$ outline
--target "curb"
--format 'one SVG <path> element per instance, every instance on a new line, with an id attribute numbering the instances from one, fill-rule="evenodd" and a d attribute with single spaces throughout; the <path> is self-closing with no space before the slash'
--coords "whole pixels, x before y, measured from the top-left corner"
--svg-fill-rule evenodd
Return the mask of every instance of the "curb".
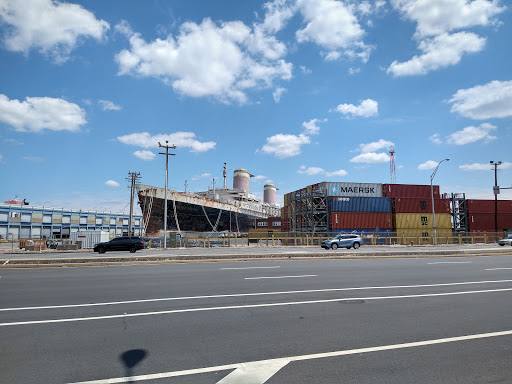
<path id="1" fill-rule="evenodd" d="M 345 252 L 341 254 L 335 252 L 285 253 L 270 254 L 266 253 L 244 254 L 226 254 L 210 255 L 206 254 L 194 255 L 165 255 L 121 257 L 108 257 L 52 258 L 40 259 L 14 259 L 4 258 L 0 259 L 0 269 L 28 268 L 63 267 L 78 267 L 124 265 L 137 265 L 183 263 L 248 261 L 277 260 L 315 260 L 370 259 L 430 258 L 447 257 L 483 257 L 505 255 L 511 255 L 507 250 L 496 249 L 484 250 L 443 250 L 439 251 L 422 249 L 416 250 L 398 251 L 358 252 Z"/>

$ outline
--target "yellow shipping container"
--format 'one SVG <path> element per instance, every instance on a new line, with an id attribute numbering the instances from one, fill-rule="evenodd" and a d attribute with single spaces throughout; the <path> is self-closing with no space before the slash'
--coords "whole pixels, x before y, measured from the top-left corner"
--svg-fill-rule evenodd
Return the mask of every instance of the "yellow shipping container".
<path id="1" fill-rule="evenodd" d="M 421 230 L 417 229 L 401 229 L 396 231 L 396 236 L 399 238 L 406 237 L 433 237 L 434 233 L 433 229 L 432 228 L 426 229 Z M 452 231 L 447 229 L 437 229 L 436 234 L 438 239 L 445 237 L 452 237 Z M 436 216 L 436 222 L 437 220 L 437 214 Z"/>
<path id="2" fill-rule="evenodd" d="M 417 230 L 432 229 L 433 231 L 433 225 L 432 214 L 416 213 L 396 213 L 393 218 L 393 222 L 396 230 L 407 229 L 419 229 Z M 452 227 L 451 220 L 451 215 L 446 213 L 443 213 L 435 215 L 437 229 L 450 229 L 450 231 Z"/>

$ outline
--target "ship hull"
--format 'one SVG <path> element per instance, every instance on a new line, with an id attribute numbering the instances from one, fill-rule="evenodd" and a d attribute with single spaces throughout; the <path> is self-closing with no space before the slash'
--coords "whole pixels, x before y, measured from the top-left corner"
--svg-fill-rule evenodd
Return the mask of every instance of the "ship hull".
<path id="1" fill-rule="evenodd" d="M 206 206 L 195 205 L 176 201 L 176 216 L 174 212 L 174 204 L 172 200 L 168 200 L 167 219 L 167 230 L 203 232 L 215 231 L 246 232 L 254 227 L 256 217 L 245 214 L 234 212 Z M 165 201 L 162 199 L 154 199 L 152 210 L 147 226 L 146 230 L 147 234 L 156 233 L 164 229 L 164 211 Z"/>
<path id="2" fill-rule="evenodd" d="M 167 230 L 187 232 L 220 232 L 224 231 L 237 232 L 245 232 L 255 227 L 255 218 L 267 218 L 271 216 L 266 212 L 251 211 L 236 204 L 223 203 L 204 198 L 191 194 L 184 194 L 169 190 L 167 198 Z M 143 213 L 143 218 L 147 234 L 155 234 L 164 229 L 165 213 L 165 201 L 162 189 L 148 186 L 138 185 L 138 192 L 139 204 Z"/>

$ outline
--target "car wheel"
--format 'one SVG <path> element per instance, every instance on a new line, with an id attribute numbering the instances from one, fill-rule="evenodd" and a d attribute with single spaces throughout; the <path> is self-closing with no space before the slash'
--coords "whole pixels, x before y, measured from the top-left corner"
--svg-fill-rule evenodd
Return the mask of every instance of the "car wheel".
<path id="1" fill-rule="evenodd" d="M 105 253 L 106 251 L 104 247 L 100 247 L 98 250 L 98 253 L 101 254 Z"/>
<path id="2" fill-rule="evenodd" d="M 338 248 L 338 244 L 334 243 L 331 245 L 331 249 L 336 250 Z"/>
<path id="3" fill-rule="evenodd" d="M 130 253 L 135 253 L 136 251 L 136 247 L 135 246 L 131 246 L 130 249 Z"/>
<path id="4" fill-rule="evenodd" d="M 361 245 L 357 242 L 356 241 L 353 245 L 353 246 L 354 249 L 358 249 L 360 246 Z"/>
<path id="5" fill-rule="evenodd" d="M 499 244 L 500 246 L 504 246 L 506 244 Z M 512 246 L 512 243 L 511 244 Z"/>
<path id="6" fill-rule="evenodd" d="M 352 247 L 348 246 L 345 248 L 349 249 Z"/>

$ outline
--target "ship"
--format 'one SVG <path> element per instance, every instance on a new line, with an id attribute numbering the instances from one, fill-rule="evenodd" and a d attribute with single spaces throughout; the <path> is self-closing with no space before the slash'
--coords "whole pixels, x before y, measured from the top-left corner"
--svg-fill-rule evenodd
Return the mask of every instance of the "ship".
<path id="1" fill-rule="evenodd" d="M 180 192 L 163 188 L 141 184 L 136 184 L 138 202 L 143 214 L 143 224 L 147 235 L 155 235 L 164 230 L 165 216 L 165 202 L 167 198 L 167 231 L 186 232 L 232 233 L 239 234 L 254 228 L 256 219 L 280 216 L 280 208 L 276 201 L 277 188 L 272 184 L 264 184 L 264 200 L 262 201 L 250 192 L 250 180 L 253 175 L 245 169 L 239 168 L 233 172 L 233 189 L 227 188 L 227 167 L 225 162 L 223 173 L 224 181 L 224 188 L 215 188 L 215 184 L 206 191 L 196 192 Z"/>

